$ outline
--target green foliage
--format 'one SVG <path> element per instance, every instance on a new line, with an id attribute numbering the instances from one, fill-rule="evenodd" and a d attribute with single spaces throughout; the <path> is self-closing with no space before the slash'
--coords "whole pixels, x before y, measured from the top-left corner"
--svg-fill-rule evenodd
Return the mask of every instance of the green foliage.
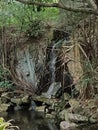
<path id="1" fill-rule="evenodd" d="M 6 123 L 2 117 L 0 119 L 0 130 L 4 130 L 12 124 L 8 122 L 7 121 Z"/>
<path id="2" fill-rule="evenodd" d="M 8 71 L 5 70 L 5 68 L 4 70 L 2 66 L 0 66 L 0 87 L 5 88 L 11 88 L 12 86 L 11 80 L 10 82 L 7 78 L 9 75 Z"/>
<path id="3" fill-rule="evenodd" d="M 16 126 L 14 126 L 9 122 L 11 121 L 6 122 L 1 116 L 0 121 L 0 130 L 6 130 L 6 128 L 11 129 L 11 128 L 15 128 L 20 129 Z"/>
<path id="4" fill-rule="evenodd" d="M 29 36 L 30 37 L 36 38 L 40 37 L 38 38 L 42 37 L 45 31 L 44 24 L 42 21 L 37 18 L 35 19 L 31 22 L 30 21 L 29 26 L 27 26 L 26 32 Z"/>
<path id="5" fill-rule="evenodd" d="M 14 25 L 19 27 L 24 28 L 28 26 L 29 26 L 29 22 L 30 22 L 37 18 L 37 19 L 41 19 L 43 21 L 51 20 L 52 19 L 56 19 L 58 16 L 58 11 L 59 13 L 58 9 L 54 8 L 46 8 L 40 7 L 40 10 L 38 9 L 39 7 L 34 5 L 35 6 L 31 5 L 25 5 L 15 1 L 6 2 L 8 1 L 6 0 L 7 1 L 3 0 L 1 1 L 0 2 L 0 25 L 3 26 L 9 26 Z M 43 2 L 52 2 L 52 0 L 43 0 Z"/>

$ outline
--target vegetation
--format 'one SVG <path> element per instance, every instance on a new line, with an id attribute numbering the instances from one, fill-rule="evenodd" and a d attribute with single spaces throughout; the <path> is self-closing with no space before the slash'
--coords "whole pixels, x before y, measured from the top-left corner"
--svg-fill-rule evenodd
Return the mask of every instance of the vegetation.
<path id="1" fill-rule="evenodd" d="M 0 66 L 0 88 L 11 88 L 13 83 L 9 80 L 8 81 L 9 74 L 10 73 L 6 70 L 2 68 L 4 67 Z"/>
<path id="2" fill-rule="evenodd" d="M 60 112 L 63 117 L 62 120 L 70 121 L 69 118 L 73 118 L 70 120 L 73 122 L 80 123 L 84 122 L 89 123 L 98 123 L 98 4 L 97 0 L 1 0 L 0 3 L 0 106 L 0 112 L 5 111 L 24 110 L 34 110 L 41 111 L 50 116 L 52 115 L 59 118 Z M 0 118 L 0 130 L 4 130 L 12 128 L 14 128 L 10 121 L 6 122 L 3 118 Z M 23 124 L 28 124 L 27 119 L 26 123 Z M 66 118 L 67 114 L 69 117 Z M 45 91 L 47 93 L 42 93 Z"/>
<path id="3" fill-rule="evenodd" d="M 97 82 L 98 82 L 96 78 L 97 76 L 97 72 L 98 64 L 97 59 L 98 55 L 97 50 L 98 52 L 97 46 L 98 48 L 97 41 L 97 29 L 98 4 L 96 0 L 88 0 L 84 2 L 82 2 L 81 7 L 75 5 L 76 0 L 71 7 L 69 6 L 65 6 L 67 5 L 65 1 L 47 0 L 41 0 L 43 1 L 37 0 L 32 1 L 34 0 L 29 1 L 23 0 L 13 0 L 7 1 L 4 0 L 0 1 L 0 13 L 1 11 L 0 20 L 0 25 L 2 29 L 2 34 L 4 27 L 11 27 L 13 26 L 26 34 L 26 36 L 31 37 L 35 39 L 38 39 L 42 37 L 46 30 L 45 29 L 45 25 L 47 25 L 52 22 L 59 24 L 54 28 L 58 28 L 61 29 L 65 27 L 70 25 L 72 28 L 71 32 L 73 41 L 78 43 L 79 48 L 80 52 L 80 60 L 83 72 L 82 79 L 81 77 L 80 83 L 82 83 L 81 87 L 82 95 L 84 94 L 84 97 L 87 98 L 93 97 L 97 92 L 98 90 L 96 90 L 97 86 Z M 0 71 L 0 86 L 3 87 L 11 87 L 12 83 L 7 79 L 8 75 L 8 71 L 7 73 L 1 66 Z M 7 50 L 3 47 L 2 46 L 3 50 L 2 55 L 7 57 L 6 52 L 8 54 Z M 64 21 L 64 16 L 65 18 L 67 14 L 67 16 L 68 22 L 66 23 L 67 20 Z M 63 27 L 61 28 L 58 26 L 62 23 L 63 23 Z M 89 94 L 87 94 L 87 89 L 88 90 L 91 90 Z M 74 37 L 76 37 L 77 41 L 74 41 Z M 1 41 L 5 41 L 5 37 L 4 39 L 2 38 L 3 40 Z M 65 9 L 67 13 L 64 12 Z M 9 68 L 12 67 L 11 65 Z"/>
<path id="4" fill-rule="evenodd" d="M 15 129 L 14 128 L 20 129 L 16 126 L 13 126 L 11 123 L 11 121 L 6 122 L 1 116 L 0 121 L 0 130 L 13 129 L 11 128 Z"/>

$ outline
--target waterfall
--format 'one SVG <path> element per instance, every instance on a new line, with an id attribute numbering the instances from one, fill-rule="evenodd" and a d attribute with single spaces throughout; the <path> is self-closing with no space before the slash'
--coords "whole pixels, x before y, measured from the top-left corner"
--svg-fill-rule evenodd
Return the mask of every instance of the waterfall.
<path id="1" fill-rule="evenodd" d="M 56 68 L 55 67 L 57 55 L 56 57 L 56 49 L 55 51 L 56 44 L 54 44 L 51 51 L 51 58 L 50 65 L 51 77 L 51 81 L 52 83 L 55 82 L 55 74 Z"/>
<path id="2" fill-rule="evenodd" d="M 59 82 L 55 82 L 56 76 L 56 72 L 55 74 L 56 70 L 56 65 L 55 67 L 57 58 L 58 55 L 57 52 L 57 48 L 61 47 L 62 40 L 59 40 L 59 41 L 54 44 L 53 44 L 50 54 L 50 66 L 49 66 L 51 77 L 51 83 L 49 88 L 47 92 L 46 93 L 42 93 L 42 95 L 48 98 L 51 98 L 51 96 L 54 96 L 59 89 L 60 87 L 61 89 L 61 83 Z"/>
<path id="3" fill-rule="evenodd" d="M 51 79 L 51 83 L 55 82 L 56 74 L 55 75 L 56 70 L 55 63 L 56 65 L 57 55 L 57 48 L 60 46 L 58 45 L 62 46 L 60 45 L 62 42 L 62 40 L 59 40 L 59 41 L 55 43 L 52 47 L 52 49 L 50 55 L 51 55 L 50 58 L 50 65 Z"/>

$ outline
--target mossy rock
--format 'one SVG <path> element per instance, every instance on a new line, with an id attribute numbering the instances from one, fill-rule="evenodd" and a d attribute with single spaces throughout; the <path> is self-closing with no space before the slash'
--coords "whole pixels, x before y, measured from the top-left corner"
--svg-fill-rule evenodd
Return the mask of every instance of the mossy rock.
<path id="1" fill-rule="evenodd" d="M 17 105 L 23 104 L 22 103 L 22 99 L 20 98 L 11 98 L 11 102 Z"/>
<path id="2" fill-rule="evenodd" d="M 7 104 L 3 104 L 5 103 L 1 104 L 0 105 L 0 112 L 6 112 L 7 111 L 9 106 L 11 105 Z"/>

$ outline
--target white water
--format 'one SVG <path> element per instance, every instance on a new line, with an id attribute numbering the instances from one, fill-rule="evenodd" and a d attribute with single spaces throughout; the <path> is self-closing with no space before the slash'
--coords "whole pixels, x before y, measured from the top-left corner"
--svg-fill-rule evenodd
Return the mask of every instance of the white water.
<path id="1" fill-rule="evenodd" d="M 56 54 L 56 49 L 55 51 L 56 44 L 54 44 L 51 51 L 51 61 L 50 65 L 51 77 L 51 83 L 55 82 L 55 75 L 56 67 L 55 66 L 57 57 Z"/>
<path id="2" fill-rule="evenodd" d="M 51 78 L 51 83 L 54 83 L 55 81 L 56 75 L 55 71 L 56 73 L 56 66 L 55 66 L 57 58 L 57 52 L 56 48 L 61 42 L 62 44 L 62 40 L 59 41 L 52 46 L 52 49 L 50 54 L 51 54 L 50 64 L 50 68 Z"/>

